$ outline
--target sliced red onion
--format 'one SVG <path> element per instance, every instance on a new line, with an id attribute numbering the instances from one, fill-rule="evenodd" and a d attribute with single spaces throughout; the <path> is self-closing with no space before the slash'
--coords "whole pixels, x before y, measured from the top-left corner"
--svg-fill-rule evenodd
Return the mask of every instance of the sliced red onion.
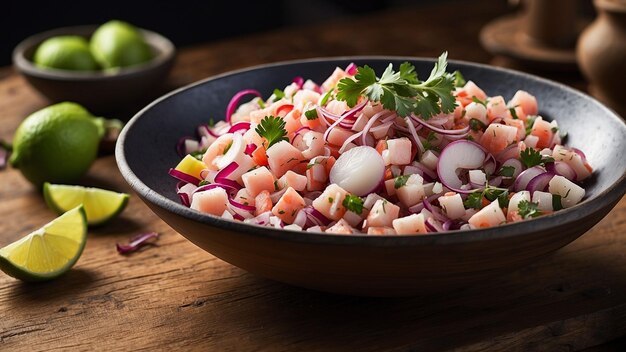
<path id="1" fill-rule="evenodd" d="M 308 221 L 307 214 L 304 210 L 305 209 L 301 209 L 296 215 L 294 219 L 293 224 L 297 225 L 304 229 L 306 226 Z"/>
<path id="2" fill-rule="evenodd" d="M 345 71 L 348 75 L 353 76 L 357 73 L 357 65 L 352 62 L 346 67 Z"/>
<path id="3" fill-rule="evenodd" d="M 233 206 L 239 209 L 247 211 L 251 211 L 253 212 L 256 210 L 256 206 L 252 206 L 241 203 L 229 198 L 229 203 Z"/>
<path id="4" fill-rule="evenodd" d="M 172 168 L 171 167 L 168 173 L 168 174 L 173 177 L 185 182 L 193 184 L 197 186 L 200 182 L 201 180 L 193 176 Z"/>
<path id="5" fill-rule="evenodd" d="M 255 217 L 250 219 L 246 219 L 245 221 L 246 223 L 250 223 L 262 226 L 267 226 L 270 222 L 270 218 L 272 215 L 271 211 L 267 211 L 267 212 L 262 213 Z"/>
<path id="6" fill-rule="evenodd" d="M 549 172 L 545 172 L 538 175 L 531 179 L 525 189 L 530 192 L 531 196 L 535 191 L 545 191 L 547 188 L 550 181 L 555 175 L 555 174 Z"/>
<path id="7" fill-rule="evenodd" d="M 301 89 L 302 88 L 304 84 L 304 80 L 303 77 L 299 76 L 294 77 L 292 81 L 294 84 L 295 82 L 299 89 Z"/>
<path id="8" fill-rule="evenodd" d="M 430 232 L 443 232 L 445 231 L 440 223 L 436 220 L 432 218 L 427 218 L 425 221 L 425 225 Z"/>
<path id="9" fill-rule="evenodd" d="M 204 136 L 217 138 L 221 136 L 212 130 L 212 128 L 205 124 L 202 125 L 198 126 L 198 133 L 200 136 Z"/>
<path id="10" fill-rule="evenodd" d="M 369 119 L 362 132 L 361 139 L 361 144 L 365 146 L 365 145 L 369 145 L 367 143 L 366 137 L 368 134 L 369 130 L 377 120 L 381 118 L 381 116 L 382 116 L 389 113 L 386 109 L 375 114 Z"/>
<path id="11" fill-rule="evenodd" d="M 514 188 L 516 192 L 521 191 L 526 189 L 529 182 L 536 176 L 545 172 L 545 170 L 537 165 L 533 167 L 523 171 L 516 179 L 514 183 Z"/>
<path id="12" fill-rule="evenodd" d="M 229 123 L 233 114 L 238 106 L 240 101 L 244 96 L 249 95 L 254 95 L 261 98 L 261 93 L 256 90 L 252 89 L 246 89 L 238 92 L 234 95 L 227 106 L 226 111 L 226 116 L 225 121 Z"/>
<path id="13" fill-rule="evenodd" d="M 291 144 L 295 146 L 296 138 L 302 135 L 302 134 L 312 130 L 307 126 L 303 126 L 299 128 L 294 132 L 294 135 L 291 141 Z"/>
<path id="14" fill-rule="evenodd" d="M 179 196 L 181 200 L 181 202 L 184 206 L 189 207 L 191 206 L 191 201 L 190 196 L 186 193 L 178 193 Z"/>
<path id="15" fill-rule="evenodd" d="M 248 144 L 245 149 L 244 152 L 246 155 L 250 155 L 255 151 L 257 147 L 256 144 Z"/>
<path id="16" fill-rule="evenodd" d="M 497 187 L 502 183 L 503 177 L 501 176 L 496 176 L 489 180 L 488 181 L 489 186 L 496 187 Z"/>
<path id="17" fill-rule="evenodd" d="M 309 215 L 309 219 L 313 220 L 320 226 L 326 226 L 332 221 L 329 219 L 313 207 L 305 207 L 304 209 L 307 214 Z"/>
<path id="18" fill-rule="evenodd" d="M 116 243 L 116 247 L 119 254 L 127 254 L 136 251 L 142 247 L 149 244 L 155 244 L 151 240 L 155 240 L 159 237 L 158 233 L 154 232 L 142 234 L 133 237 L 127 245 Z"/>
<path id="19" fill-rule="evenodd" d="M 405 121 L 407 125 L 412 137 L 413 137 L 414 143 L 418 149 L 420 153 L 420 155 L 424 153 L 425 149 L 421 139 L 420 138 L 417 133 L 418 129 L 415 126 L 412 119 L 409 116 L 405 117 Z M 420 125 L 419 125 L 420 130 L 424 126 Z"/>
<path id="20" fill-rule="evenodd" d="M 412 165 L 419 169 L 422 173 L 422 177 L 424 177 L 425 178 L 428 183 L 437 179 L 437 173 L 434 171 L 429 169 L 425 166 L 419 162 L 415 162 L 410 165 Z"/>
<path id="21" fill-rule="evenodd" d="M 227 178 L 240 166 L 235 162 L 233 161 L 217 173 L 215 177 L 215 181 L 219 183 L 220 182 L 225 179 L 231 180 Z"/>
<path id="22" fill-rule="evenodd" d="M 576 180 L 577 174 L 573 168 L 565 162 L 557 161 L 553 163 L 546 163 L 546 171 L 562 176 L 572 181 Z"/>
<path id="23" fill-rule="evenodd" d="M 237 220 L 240 221 L 244 221 L 246 218 L 239 214 L 240 213 L 236 213 L 231 215 L 234 217 L 232 218 Z"/>
<path id="24" fill-rule="evenodd" d="M 499 162 L 503 162 L 503 161 L 511 159 L 519 159 L 519 148 L 517 144 L 516 143 L 508 146 L 503 150 L 496 156 L 496 160 Z"/>
<path id="25" fill-rule="evenodd" d="M 476 143 L 466 140 L 460 140 L 448 144 L 442 151 L 437 164 L 437 173 L 441 182 L 449 189 L 461 193 L 470 193 L 473 191 L 462 189 L 463 183 L 457 174 L 457 169 L 477 169 L 482 167 L 487 155 L 482 147 Z"/>
<path id="26" fill-rule="evenodd" d="M 452 220 L 446 220 L 442 225 L 443 230 L 446 231 L 450 231 L 452 228 L 454 224 L 454 221 Z"/>
<path id="27" fill-rule="evenodd" d="M 216 188 L 221 188 L 227 191 L 228 192 L 233 192 L 233 193 L 237 191 L 242 187 L 240 185 L 238 189 L 229 185 L 218 183 L 211 183 L 213 184 L 209 184 L 198 187 L 194 192 L 194 194 L 197 193 L 210 190 Z"/>
<path id="28" fill-rule="evenodd" d="M 230 127 L 227 133 L 234 133 L 238 131 L 247 131 L 250 129 L 251 125 L 251 123 L 249 122 L 237 122 Z"/>
<path id="29" fill-rule="evenodd" d="M 440 209 L 432 205 L 428 199 L 428 198 L 423 199 L 424 208 L 427 210 L 432 213 L 433 217 L 437 220 L 440 221 L 447 221 L 448 219 L 441 211 Z"/>
<path id="30" fill-rule="evenodd" d="M 580 156 L 583 162 L 586 162 L 586 156 L 583 151 L 577 148 L 572 148 L 574 147 L 570 148 L 572 150 Z"/>
<path id="31" fill-rule="evenodd" d="M 324 141 L 328 141 L 328 135 L 329 137 L 331 131 L 344 120 L 347 119 L 352 118 L 359 112 L 364 108 L 368 101 L 364 99 L 364 101 L 359 104 L 358 104 L 350 110 L 341 115 L 333 124 L 329 126 L 327 130 L 324 133 Z M 347 127 L 351 129 L 351 126 Z"/>
<path id="32" fill-rule="evenodd" d="M 411 119 L 417 123 L 418 123 L 431 130 L 434 132 L 439 133 L 443 135 L 464 135 L 468 133 L 470 129 L 469 125 L 461 129 L 452 130 L 441 128 L 439 128 L 428 123 L 422 119 L 418 117 L 413 114 L 411 114 Z"/>
<path id="33" fill-rule="evenodd" d="M 176 150 L 179 156 L 183 157 L 189 153 L 187 150 L 186 145 L 186 141 L 189 140 L 194 140 L 194 138 L 187 136 L 183 137 L 181 137 L 178 141 L 176 145 Z"/>
<path id="34" fill-rule="evenodd" d="M 197 188 L 197 187 L 190 183 L 186 183 L 182 181 L 180 181 L 177 185 L 176 189 L 177 193 L 181 199 L 181 201 L 185 206 L 189 207 L 191 203 L 192 194 L 194 193 Z"/>

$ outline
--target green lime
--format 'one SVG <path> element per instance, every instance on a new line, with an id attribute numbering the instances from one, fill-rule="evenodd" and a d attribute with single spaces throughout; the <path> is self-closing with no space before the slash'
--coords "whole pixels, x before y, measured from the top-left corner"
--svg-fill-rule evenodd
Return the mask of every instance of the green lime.
<path id="1" fill-rule="evenodd" d="M 153 56 L 151 49 L 144 39 L 139 30 L 133 26 L 125 22 L 114 20 L 101 25 L 93 34 L 90 45 L 92 53 L 101 66 L 107 69 L 131 66 L 143 63 L 150 60 Z"/>
<path id="2" fill-rule="evenodd" d="M 37 66 L 47 68 L 63 69 L 68 70 L 90 71 L 97 70 L 99 67 L 90 50 L 88 42 L 85 38 L 77 36 L 57 36 L 46 40 L 38 46 L 34 56 L 34 61 Z"/>
<path id="3" fill-rule="evenodd" d="M 99 225 L 105 223 L 121 213 L 128 203 L 129 195 L 125 193 L 119 193 L 103 189 L 69 185 L 61 185 L 44 183 L 43 193 L 47 204 L 52 209 L 58 213 L 61 214 L 81 204 L 84 206 L 89 225 Z"/>
<path id="4" fill-rule="evenodd" d="M 72 183 L 85 174 L 96 157 L 99 143 L 103 130 L 89 112 L 76 103 L 64 102 L 47 107 L 32 114 L 23 121 L 16 131 L 13 142 L 13 152 L 10 159 L 11 166 L 19 169 L 26 178 L 38 188 L 45 182 L 66 183 Z"/>
<path id="5" fill-rule="evenodd" d="M 11 276 L 24 281 L 43 281 L 55 278 L 70 270 L 79 258 L 85 246 L 87 231 L 87 224 L 85 212 L 82 206 L 78 206 L 62 215 L 39 229 L 5 247 L 0 249 L 0 270 Z"/>

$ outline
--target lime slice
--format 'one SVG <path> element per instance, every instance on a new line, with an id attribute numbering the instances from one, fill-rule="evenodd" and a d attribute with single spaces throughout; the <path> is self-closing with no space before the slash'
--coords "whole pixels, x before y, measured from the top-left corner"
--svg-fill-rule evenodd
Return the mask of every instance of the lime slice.
<path id="1" fill-rule="evenodd" d="M 86 216 L 83 207 L 79 206 L 67 212 L 44 226 L 21 239 L 0 249 L 0 269 L 9 275 L 24 281 L 43 281 L 55 278 L 66 272 L 76 263 L 82 252 L 86 241 L 87 229 Z"/>
<path id="2" fill-rule="evenodd" d="M 119 193 L 102 189 L 68 185 L 61 185 L 45 183 L 43 190 L 44 197 L 49 207 L 58 213 L 61 214 L 83 203 L 86 214 L 88 225 L 99 225 L 108 221 L 122 212 L 128 202 L 129 195 L 124 193 Z"/>

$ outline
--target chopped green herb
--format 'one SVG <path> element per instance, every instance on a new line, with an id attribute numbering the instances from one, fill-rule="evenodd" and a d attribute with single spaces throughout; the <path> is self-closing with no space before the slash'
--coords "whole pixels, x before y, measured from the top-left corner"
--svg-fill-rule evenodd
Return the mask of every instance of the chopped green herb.
<path id="1" fill-rule="evenodd" d="M 557 194 L 553 194 L 552 197 L 552 207 L 554 211 L 555 211 L 563 209 L 562 203 L 561 201 L 562 197 L 561 196 Z"/>
<path id="2" fill-rule="evenodd" d="M 469 194 L 463 203 L 465 208 L 470 209 L 468 208 L 481 209 L 482 207 L 482 198 L 483 196 L 481 191 L 480 191 Z"/>
<path id="3" fill-rule="evenodd" d="M 401 187 L 405 186 L 410 176 L 411 175 L 400 175 L 395 178 L 394 184 L 394 188 L 397 189 L 401 188 Z"/>
<path id="4" fill-rule="evenodd" d="M 433 146 L 431 142 L 437 140 L 437 138 L 436 134 L 432 131 L 430 131 L 426 139 L 427 140 L 422 143 L 423 145 L 425 150 L 436 150 L 437 148 Z"/>
<path id="5" fill-rule="evenodd" d="M 510 109 L 509 107 L 509 111 L 513 119 L 519 119 L 518 115 L 517 115 L 515 107 L 511 107 Z"/>
<path id="6" fill-rule="evenodd" d="M 278 191 L 279 189 L 278 180 L 275 180 L 274 183 L 274 187 L 275 191 Z"/>
<path id="7" fill-rule="evenodd" d="M 225 155 L 231 147 L 233 143 L 232 140 L 224 149 L 223 154 Z"/>
<path id="8" fill-rule="evenodd" d="M 473 118 L 472 117 L 469 121 L 469 125 L 472 130 L 475 131 L 483 130 L 487 127 L 484 123 L 477 119 Z"/>
<path id="9" fill-rule="evenodd" d="M 334 202 L 334 198 L 330 197 L 328 197 L 328 199 L 329 203 L 333 203 Z"/>
<path id="10" fill-rule="evenodd" d="M 342 204 L 346 209 L 351 211 L 357 214 L 361 214 L 363 210 L 363 205 L 364 203 L 362 199 L 356 195 L 348 194 L 344 199 L 342 203 Z"/>
<path id="11" fill-rule="evenodd" d="M 498 204 L 502 209 L 508 205 L 508 196 L 509 192 L 508 189 L 487 186 L 484 190 L 478 191 L 469 194 L 464 202 L 464 206 L 469 209 L 469 208 L 480 209 L 483 207 L 482 202 L 483 197 L 490 201 L 498 200 Z"/>
<path id="12" fill-rule="evenodd" d="M 320 106 L 325 106 L 330 98 L 331 98 L 333 92 L 334 91 L 330 90 L 329 91 L 325 93 L 325 94 L 320 102 Z"/>
<path id="13" fill-rule="evenodd" d="M 511 166 L 503 166 L 499 169 L 501 170 L 498 170 L 497 175 L 507 177 L 513 177 L 513 175 L 515 171 L 515 167 Z"/>
<path id="14" fill-rule="evenodd" d="M 382 205 L 383 212 L 386 214 L 386 209 L 385 207 L 388 201 L 385 199 L 384 198 Z"/>
<path id="15" fill-rule="evenodd" d="M 455 79 L 455 75 L 446 72 L 447 62 L 447 52 L 444 52 L 438 60 L 426 81 L 420 81 L 413 65 L 407 62 L 401 64 L 398 72 L 394 71 L 391 63 L 379 78 L 371 67 L 366 66 L 358 68 L 354 79 L 346 77 L 339 81 L 337 99 L 346 101 L 350 107 L 355 106 L 362 95 L 373 102 L 381 102 L 384 108 L 397 111 L 398 115 L 404 117 L 413 113 L 425 119 L 442 112 L 451 113 L 456 107 L 456 102 L 453 94 Z"/>
<path id="16" fill-rule="evenodd" d="M 203 156 L 206 151 L 206 149 L 202 149 L 204 150 L 195 151 L 190 153 L 191 156 L 199 160 L 202 160 Z"/>
<path id="17" fill-rule="evenodd" d="M 278 89 L 274 89 L 273 94 L 276 98 L 274 101 L 277 101 L 285 97 L 285 93 L 282 90 Z"/>
<path id="18" fill-rule="evenodd" d="M 526 136 L 530 135 L 532 131 L 532 128 L 536 119 L 538 116 L 533 115 L 529 115 L 527 118 L 526 123 Z"/>
<path id="19" fill-rule="evenodd" d="M 256 98 L 256 101 L 259 106 L 261 109 L 265 108 L 265 102 L 260 98 Z"/>
<path id="20" fill-rule="evenodd" d="M 208 125 L 209 127 L 213 127 L 215 126 L 215 122 L 213 117 L 211 117 L 210 119 L 209 117 Z"/>
<path id="21" fill-rule="evenodd" d="M 260 124 L 256 127 L 255 131 L 262 137 L 263 137 L 267 140 L 269 144 L 267 148 L 280 141 L 289 141 L 287 137 L 287 132 L 285 129 L 286 122 L 282 119 L 283 118 L 271 116 L 267 116 L 262 119 Z"/>
<path id="22" fill-rule="evenodd" d="M 202 186 L 210 184 L 210 182 L 206 180 L 201 180 L 198 185 L 199 187 Z"/>
<path id="23" fill-rule="evenodd" d="M 278 211 L 278 212 L 280 215 L 285 214 L 285 211 L 281 209 L 281 210 Z"/>
<path id="24" fill-rule="evenodd" d="M 454 75 L 455 80 L 454 83 L 455 87 L 461 87 L 465 86 L 466 82 L 465 78 L 459 70 L 457 70 L 453 73 Z"/>
<path id="25" fill-rule="evenodd" d="M 308 120 L 314 120 L 318 118 L 317 110 L 314 108 L 315 109 L 311 109 L 304 112 L 305 116 L 307 119 Z"/>
<path id="26" fill-rule="evenodd" d="M 552 127 L 551 130 L 553 133 L 557 133 L 559 130 L 559 128 L 557 127 Z"/>
<path id="27" fill-rule="evenodd" d="M 472 101 L 476 103 L 485 106 L 483 107 L 487 107 L 487 102 L 486 100 L 484 101 L 481 100 L 475 96 L 472 96 Z"/>
<path id="28" fill-rule="evenodd" d="M 526 201 L 527 200 L 523 200 L 518 203 L 518 213 L 523 219 L 537 217 L 541 215 L 541 212 L 538 207 L 538 203 Z"/>
<path id="29" fill-rule="evenodd" d="M 539 151 L 535 150 L 534 148 L 528 147 L 527 148 L 520 152 L 520 161 L 528 168 L 541 164 L 542 160 L 542 156 Z"/>

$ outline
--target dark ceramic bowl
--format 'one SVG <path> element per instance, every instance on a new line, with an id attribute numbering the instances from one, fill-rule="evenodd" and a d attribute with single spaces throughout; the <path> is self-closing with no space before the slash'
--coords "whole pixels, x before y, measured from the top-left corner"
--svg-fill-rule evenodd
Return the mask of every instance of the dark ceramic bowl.
<path id="1" fill-rule="evenodd" d="M 120 111 L 140 103 L 146 104 L 146 99 L 155 98 L 156 90 L 165 80 L 172 66 L 175 55 L 175 47 L 168 39 L 156 33 L 145 30 L 140 30 L 154 54 L 154 58 L 146 63 L 113 71 L 79 71 L 52 69 L 45 69 L 35 66 L 32 60 L 37 47 L 45 40 L 53 36 L 66 35 L 79 35 L 88 39 L 98 26 L 86 26 L 66 27 L 48 31 L 29 37 L 20 43 L 13 51 L 13 62 L 18 71 L 22 74 L 33 87 L 53 102 L 66 101 L 72 101 L 82 104 L 94 113 L 102 113 L 114 111 Z"/>
<path id="2" fill-rule="evenodd" d="M 274 88 L 286 86 L 296 75 L 321 81 L 337 66 L 342 67 L 353 61 L 359 65 L 368 64 L 380 72 L 390 61 L 397 65 L 407 59 L 415 64 L 420 77 L 428 76 L 434 60 L 410 58 L 355 57 L 306 60 L 261 66 L 216 76 L 177 90 L 155 101 L 133 117 L 123 130 L 116 146 L 116 158 L 123 177 L 151 209 L 174 229 L 198 246 L 229 263 L 261 276 L 298 286 L 336 293 L 372 296 L 405 296 L 433 292 L 476 283 L 482 279 L 519 268 L 570 243 L 600 221 L 620 200 L 626 189 L 626 125 L 619 117 L 591 97 L 560 84 L 519 72 L 464 62 L 450 62 L 450 70 L 460 69 L 467 79 L 475 81 L 490 95 L 502 94 L 507 100 L 520 88 L 538 96 L 541 114 L 549 118 L 557 118 L 562 130 L 567 131 L 570 144 L 583 149 L 596 172 L 586 186 L 587 196 L 583 202 L 569 209 L 535 219 L 493 228 L 428 235 L 354 236 L 288 231 L 255 226 L 203 214 L 181 205 L 175 190 L 176 181 L 166 174 L 180 159 L 174 149 L 179 137 L 194 133 L 196 126 L 212 117 L 220 119 L 230 98 L 240 89 L 253 88 L 269 96 Z"/>

